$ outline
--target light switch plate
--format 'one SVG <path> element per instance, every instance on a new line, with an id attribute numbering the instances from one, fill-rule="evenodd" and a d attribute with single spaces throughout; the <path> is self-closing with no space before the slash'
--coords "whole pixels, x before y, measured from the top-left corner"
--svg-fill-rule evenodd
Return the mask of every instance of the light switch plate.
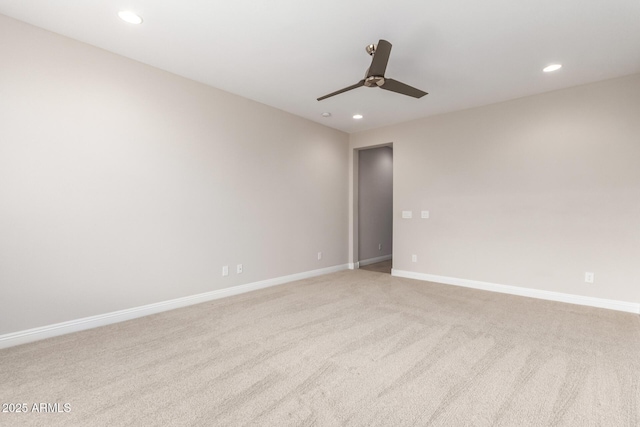
<path id="1" fill-rule="evenodd" d="M 428 219 L 429 217 L 429 211 L 427 211 L 423 210 L 422 212 L 421 210 L 421 218 L 424 219 Z"/>
<path id="2" fill-rule="evenodd" d="M 411 219 L 412 217 L 412 211 L 402 211 L 402 218 L 405 219 Z"/>

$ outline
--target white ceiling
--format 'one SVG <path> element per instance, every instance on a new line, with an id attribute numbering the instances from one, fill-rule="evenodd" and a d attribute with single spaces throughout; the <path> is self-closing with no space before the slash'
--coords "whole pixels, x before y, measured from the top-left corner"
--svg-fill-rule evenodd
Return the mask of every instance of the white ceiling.
<path id="1" fill-rule="evenodd" d="M 402 0 L 398 1 L 328 0 L 314 2 L 303 0 L 152 0 L 0 0 L 0 13 L 221 89 L 246 97 L 347 132 L 355 132 L 435 114 L 478 106 L 609 78 L 640 72 L 640 0 Z M 383 90 L 363 87 L 320 102 L 315 98 L 357 82 L 363 77 L 371 59 L 363 49 L 382 38 L 391 42 L 393 47 L 386 75 L 430 93 L 419 100 Z M 126 9 L 135 11 L 143 17 L 144 24 L 136 26 L 120 21 L 116 12 Z M 541 73 L 543 67 L 558 62 L 564 67 L 555 73 Z M 357 121 L 350 118 L 358 112 L 365 118 Z M 325 110 L 333 113 L 331 118 L 320 117 Z"/>

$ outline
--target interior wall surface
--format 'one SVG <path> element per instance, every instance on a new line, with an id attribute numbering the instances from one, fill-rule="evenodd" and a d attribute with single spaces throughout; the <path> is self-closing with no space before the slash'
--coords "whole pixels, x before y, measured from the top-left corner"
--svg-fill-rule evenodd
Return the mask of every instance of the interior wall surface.
<path id="1" fill-rule="evenodd" d="M 259 281 L 347 263 L 348 135 L 270 107 L 143 64 L 0 15 L 0 285 L 0 335 L 13 332 Z M 229 266 L 230 276 L 221 277 L 224 265 Z M 242 274 L 235 273 L 238 263 L 244 265 Z"/>
<path id="2" fill-rule="evenodd" d="M 350 135 L 350 150 L 393 142 L 394 151 L 394 269 L 403 271 L 637 303 L 640 299 L 640 118 L 640 73 L 624 77 L 432 117 Z M 594 283 L 585 283 L 585 272 L 594 272 Z M 413 211 L 413 219 L 402 219 L 402 210 Z M 350 232 L 354 225 L 353 207 L 350 203 Z M 422 209 L 430 212 L 430 219 L 420 219 Z M 350 196 L 353 201 L 354 188 L 351 183 Z M 350 241 L 350 257 L 355 253 Z"/>

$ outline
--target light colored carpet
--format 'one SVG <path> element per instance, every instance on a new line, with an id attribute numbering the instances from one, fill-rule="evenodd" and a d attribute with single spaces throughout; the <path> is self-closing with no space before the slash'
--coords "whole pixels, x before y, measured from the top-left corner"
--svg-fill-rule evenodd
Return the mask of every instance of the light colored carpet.
<path id="1" fill-rule="evenodd" d="M 368 271 L 376 272 L 381 273 L 391 274 L 392 266 L 392 260 L 388 260 L 386 261 L 379 262 L 377 263 L 371 264 L 364 266 L 362 266 L 359 268 Z"/>
<path id="2" fill-rule="evenodd" d="M 0 414 L 2 426 L 40 425 L 45 426 L 372 426 L 640 426 L 640 317 L 636 315 L 403 279 L 360 270 L 336 273 L 0 351 L 0 402 L 71 403 L 71 413 Z"/>

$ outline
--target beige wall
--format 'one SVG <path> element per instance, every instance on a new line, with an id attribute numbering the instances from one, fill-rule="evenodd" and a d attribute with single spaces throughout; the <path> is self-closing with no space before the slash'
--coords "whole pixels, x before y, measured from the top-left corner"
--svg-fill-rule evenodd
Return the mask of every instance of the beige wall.
<path id="1" fill-rule="evenodd" d="M 0 15 L 0 307 L 0 334 L 152 303 L 276 277 L 347 263 L 348 135 L 262 105 L 19 22 Z M 230 265 L 230 277 L 221 277 L 221 266 Z M 237 276 L 234 266 L 242 262 L 245 272 Z M 317 261 L 317 251 L 323 251 L 323 260 Z"/>
<path id="2" fill-rule="evenodd" d="M 393 153 L 391 147 L 378 147 L 359 151 L 358 181 L 359 185 L 358 199 L 359 213 L 359 261 L 368 260 L 392 254 L 393 202 Z"/>
<path id="3" fill-rule="evenodd" d="M 350 166 L 353 178 L 353 149 L 392 142 L 394 149 L 394 269 L 631 302 L 640 302 L 640 74 L 419 120 L 351 135 Z M 353 181 L 350 185 L 350 232 L 353 236 Z M 431 212 L 430 220 L 416 219 L 416 212 L 423 209 Z M 414 210 L 414 220 L 401 220 L 401 210 Z M 586 271 L 595 272 L 595 284 L 583 283 Z M 350 242 L 350 259 L 357 257 L 352 238 Z M 411 262 L 411 254 L 418 254 L 418 263 Z"/>

